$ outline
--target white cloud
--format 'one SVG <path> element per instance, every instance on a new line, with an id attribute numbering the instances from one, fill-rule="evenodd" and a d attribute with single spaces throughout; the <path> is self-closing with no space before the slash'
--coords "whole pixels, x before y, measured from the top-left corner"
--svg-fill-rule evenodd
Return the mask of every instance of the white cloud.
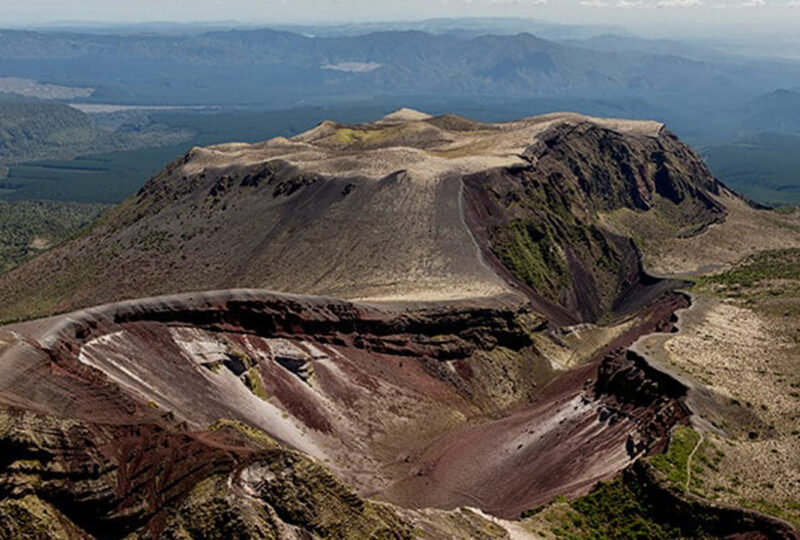
<path id="1" fill-rule="evenodd" d="M 702 0 L 660 0 L 656 5 L 657 7 L 668 8 L 682 8 L 697 7 L 705 5 L 705 2 Z"/>
<path id="2" fill-rule="evenodd" d="M 373 71 L 381 67 L 383 64 L 372 62 L 341 62 L 334 64 L 327 63 L 329 64 L 321 65 L 322 69 L 353 73 L 365 73 Z"/>
<path id="3" fill-rule="evenodd" d="M 495 5 L 527 6 L 540 5 L 547 5 L 549 0 L 528 0 L 524 1 L 520 0 L 489 0 L 489 3 Z M 472 3 L 472 1 L 468 0 L 467 4 L 468 3 Z"/>
<path id="4" fill-rule="evenodd" d="M 741 7 L 746 8 L 754 8 L 763 7 L 767 5 L 767 4 L 766 0 L 747 0 L 741 4 Z"/>
<path id="5" fill-rule="evenodd" d="M 597 7 L 595 8 L 609 7 L 609 3 L 603 0 L 582 0 L 580 3 L 581 6 L 588 7 Z"/>

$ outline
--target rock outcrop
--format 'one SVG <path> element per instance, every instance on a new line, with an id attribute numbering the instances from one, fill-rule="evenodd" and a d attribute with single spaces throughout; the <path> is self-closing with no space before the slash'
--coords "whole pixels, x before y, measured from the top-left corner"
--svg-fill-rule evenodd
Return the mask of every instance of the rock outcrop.
<path id="1" fill-rule="evenodd" d="M 50 319 L 15 325 L 5 330 L 0 372 L 4 458 L 0 479 L 9 519 L 26 508 L 47 522 L 47 515 L 63 516 L 64 534 L 75 528 L 97 537 L 185 530 L 201 535 L 205 527 L 232 532 L 283 537 L 286 530 L 325 531 L 390 531 L 400 538 L 409 522 L 391 507 L 376 506 L 338 483 L 327 469 L 361 493 L 412 508 L 438 507 L 452 510 L 480 499 L 485 509 L 507 518 L 560 492 L 578 493 L 623 468 L 636 456 L 626 446 L 631 433 L 644 442 L 641 452 L 657 447 L 667 428 L 650 426 L 683 421 L 680 414 L 665 418 L 662 411 L 670 403 L 680 412 L 679 396 L 649 395 L 629 386 L 586 386 L 585 379 L 603 381 L 601 357 L 577 371 L 554 372 L 530 337 L 543 322 L 517 301 L 490 307 L 476 302 L 403 311 L 322 298 L 270 295 L 251 290 L 165 297 L 109 305 Z M 642 320 L 641 332 L 671 313 L 672 301 L 665 297 Z M 640 365 L 626 363 L 617 368 L 626 378 L 652 378 Z M 458 464 L 465 461 L 484 463 L 480 470 Z M 219 516 L 233 519 L 223 528 Z M 361 520 L 344 519 L 354 511 Z"/>
<path id="2" fill-rule="evenodd" d="M 557 322 L 594 321 L 611 312 L 622 312 L 644 304 L 631 301 L 631 290 L 650 301 L 662 291 L 646 281 L 632 240 L 609 233 L 602 225 L 602 213 L 619 208 L 661 216 L 662 228 L 673 236 L 692 234 L 725 217 L 725 210 L 713 197 L 719 187 L 698 156 L 656 122 L 606 120 L 571 114 L 554 114 L 503 124 L 483 124 L 454 116 L 430 117 L 405 113 L 371 124 L 350 126 L 327 122 L 291 139 L 279 138 L 258 144 L 233 144 L 194 149 L 154 177 L 135 195 L 75 240 L 0 278 L 0 318 L 7 320 L 50 314 L 119 300 L 179 292 L 244 287 L 353 299 L 407 302 L 445 301 L 524 293 Z"/>
<path id="3" fill-rule="evenodd" d="M 0 536 L 98 537 L 410 538 L 422 531 L 431 537 L 503 538 L 509 534 L 503 522 L 559 495 L 578 496 L 665 447 L 673 427 L 689 422 L 685 385 L 627 349 L 642 335 L 674 330 L 675 312 L 689 306 L 689 297 L 674 291 L 682 282 L 650 277 L 643 268 L 639 240 L 610 232 L 604 218 L 617 211 L 646 214 L 662 236 L 690 236 L 727 217 L 718 185 L 698 157 L 659 124 L 556 114 L 505 124 L 483 124 L 453 116 L 433 117 L 405 110 L 370 125 L 346 126 L 328 122 L 292 139 L 195 149 L 173 163 L 83 235 L 0 278 L 0 319 L 29 319 L 0 329 Z M 731 534 L 762 530 L 747 516 L 724 530 Z M 494 515 L 493 521 L 464 508 L 470 506 Z M 764 520 L 765 532 L 783 526 Z M 592 336 L 583 347 L 581 331 Z"/>

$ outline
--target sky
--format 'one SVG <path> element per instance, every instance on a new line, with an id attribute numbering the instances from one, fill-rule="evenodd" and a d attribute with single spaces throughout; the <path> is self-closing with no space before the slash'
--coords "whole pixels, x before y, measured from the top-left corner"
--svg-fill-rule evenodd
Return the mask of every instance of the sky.
<path id="1" fill-rule="evenodd" d="M 184 22 L 233 21 L 252 24 L 303 23 L 332 23 L 421 19 L 440 17 L 524 17 L 556 22 L 582 24 L 615 24 L 646 33 L 683 30 L 700 34 L 724 29 L 754 34 L 796 30 L 800 25 L 800 0 L 134 0 L 0 0 L 0 26 L 31 26 L 63 21 L 128 23 L 161 21 Z"/>

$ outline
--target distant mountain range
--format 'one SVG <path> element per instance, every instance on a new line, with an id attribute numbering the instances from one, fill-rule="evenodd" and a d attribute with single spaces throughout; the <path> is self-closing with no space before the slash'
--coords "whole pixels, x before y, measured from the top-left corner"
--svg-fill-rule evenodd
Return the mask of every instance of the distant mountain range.
<path id="1" fill-rule="evenodd" d="M 746 114 L 745 127 L 752 131 L 768 131 L 800 134 L 800 89 L 789 90 L 779 89 L 749 102 L 745 110 Z"/>
<path id="2" fill-rule="evenodd" d="M 796 353 L 798 250 L 757 252 L 768 247 L 800 247 L 800 214 L 752 209 L 715 179 L 696 153 L 658 122 L 603 119 L 564 113 L 493 124 L 403 109 L 366 124 L 325 122 L 295 137 L 195 148 L 151 179 L 140 191 L 70 240 L 0 276 L 0 346 L 0 538 L 34 538 L 493 539 L 539 537 L 606 538 L 798 538 L 796 459 L 798 453 Z M 749 255 L 748 266 L 709 276 L 696 275 Z M 680 292 L 690 283 L 648 274 L 652 266 L 660 276 L 695 274 L 693 295 Z M 769 297 L 774 320 L 745 307 Z M 724 280 L 733 286 L 725 301 L 705 287 Z M 782 289 L 753 284 L 763 275 L 779 277 Z M 765 443 L 781 450 L 767 453 L 780 467 L 762 467 Z M 39 231 L 31 244 L 44 248 Z"/>
<path id="3" fill-rule="evenodd" d="M 780 167 L 780 178 L 769 172 L 775 153 L 769 148 L 737 156 L 734 168 L 728 165 L 739 144 L 765 133 L 792 135 L 800 134 L 800 61 L 738 55 L 715 43 L 641 38 L 613 28 L 562 25 L 514 19 L 444 19 L 409 23 L 376 23 L 319 27 L 235 28 L 233 23 L 209 25 L 137 25 L 121 27 L 75 27 L 0 31 L 0 78 L 7 82 L 0 92 L 32 92 L 67 103 L 162 106 L 208 106 L 221 114 L 213 119 L 189 119 L 190 110 L 181 119 L 147 111 L 92 115 L 102 128 L 107 119 L 116 135 L 113 149 L 188 143 L 188 133 L 207 133 L 198 144 L 237 140 L 253 141 L 280 133 L 293 134 L 314 125 L 305 121 L 287 122 L 292 129 L 261 123 L 258 129 L 240 130 L 243 111 L 286 111 L 286 117 L 367 118 L 354 109 L 388 111 L 404 105 L 435 113 L 452 111 L 491 123 L 555 111 L 573 111 L 589 115 L 660 120 L 709 158 L 714 172 L 738 191 L 765 202 L 796 202 L 792 167 Z M 34 144 L 29 135 L 9 141 L 8 133 L 0 133 L 0 162 L 10 147 Z M 42 155 L 31 151 L 14 155 L 31 159 Z M 163 163 L 146 163 L 148 171 L 157 170 Z M 122 125 L 133 126 L 135 133 L 117 129 Z M 195 129 L 198 122 L 212 128 Z"/>
<path id="4" fill-rule="evenodd" d="M 526 33 L 473 36 L 470 32 L 430 33 L 416 30 L 386 31 L 348 36 L 318 37 L 270 29 L 236 30 L 187 34 L 100 35 L 59 32 L 5 31 L 0 36 L 0 72 L 7 76 L 19 76 L 62 85 L 97 88 L 89 100 L 96 102 L 159 104 L 269 105 L 276 108 L 306 102 L 325 104 L 387 96 L 422 96 L 483 97 L 490 100 L 547 96 L 644 98 L 653 103 L 682 103 L 694 110 L 710 106 L 733 105 L 779 88 L 791 88 L 800 77 L 800 63 L 727 57 L 707 49 L 667 42 L 605 36 L 560 43 Z"/>

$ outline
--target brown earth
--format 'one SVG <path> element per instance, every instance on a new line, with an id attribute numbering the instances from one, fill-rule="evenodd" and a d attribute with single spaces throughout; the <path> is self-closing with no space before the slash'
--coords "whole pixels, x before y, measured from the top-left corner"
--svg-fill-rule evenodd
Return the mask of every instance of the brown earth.
<path id="1" fill-rule="evenodd" d="M 580 493 L 629 464 L 637 454 L 660 446 L 670 426 L 686 417 L 678 390 L 673 397 L 641 394 L 641 382 L 657 376 L 644 366 L 610 353 L 576 371 L 555 373 L 534 349 L 525 323 L 527 310 L 516 303 L 490 308 L 467 304 L 410 312 L 308 297 L 287 297 L 240 290 L 236 292 L 168 297 L 109 306 L 4 329 L 0 397 L 9 425 L 33 438 L 6 453 L 4 480 L 6 496 L 36 495 L 92 534 L 162 526 L 200 481 L 218 474 L 229 475 L 262 455 L 250 445 L 237 445 L 207 428 L 222 421 L 251 426 L 283 445 L 310 455 L 364 494 L 414 508 L 476 506 L 507 518 L 558 493 Z M 681 297 L 667 297 L 642 317 L 635 333 L 664 326 Z M 502 353 L 504 362 L 517 361 L 524 378 L 511 379 L 500 370 L 492 375 L 477 359 Z M 500 401 L 486 389 L 501 385 L 518 386 Z M 254 369 L 262 385 L 261 392 L 243 376 Z M 25 483 L 26 475 L 40 476 L 42 482 Z M 38 435 L 48 424 L 53 435 Z"/>
<path id="2" fill-rule="evenodd" d="M 659 124 L 590 118 L 571 114 L 548 115 L 506 124 L 481 124 L 454 116 L 434 117 L 403 110 L 371 125 L 347 126 L 327 122 L 296 138 L 191 150 L 81 236 L 0 277 L 0 316 L 5 320 L 50 316 L 0 328 L 0 517 L 1 535 L 210 537 L 412 537 L 415 527 L 434 537 L 495 538 L 521 533 L 509 519 L 558 495 L 581 496 L 646 456 L 663 450 L 675 425 L 697 422 L 689 385 L 628 348 L 644 335 L 675 330 L 676 312 L 689 306 L 689 297 L 673 291 L 684 282 L 652 277 L 643 268 L 673 261 L 663 245 L 691 255 L 701 241 L 756 221 L 762 233 L 792 222 L 747 207 L 714 179 L 698 157 Z M 713 247 L 707 264 L 725 264 L 731 259 Z M 264 288 L 326 296 L 304 296 L 267 292 Z M 60 316 L 56 313 L 111 302 Z"/>
<path id="3" fill-rule="evenodd" d="M 710 197 L 720 189 L 698 156 L 657 123 L 597 119 L 571 114 L 546 115 L 505 124 L 482 124 L 452 116 L 433 118 L 405 114 L 371 124 L 348 126 L 327 122 L 292 139 L 279 138 L 255 145 L 233 144 L 193 150 L 158 174 L 140 191 L 75 240 L 46 253 L 20 268 L 0 277 L 0 319 L 9 320 L 46 315 L 114 301 L 171 293 L 244 287 L 369 300 L 416 302 L 493 297 L 523 287 L 551 318 L 595 321 L 609 311 L 627 307 L 626 293 L 643 282 L 636 251 L 628 240 L 615 237 L 597 227 L 599 213 L 625 207 L 697 230 L 724 218 L 725 209 Z M 484 262 L 497 254 L 510 229 L 524 222 L 529 232 L 538 227 L 552 239 L 554 261 L 564 268 L 540 282 L 527 280 L 504 260 L 512 275 L 498 275 L 498 265 Z"/>

